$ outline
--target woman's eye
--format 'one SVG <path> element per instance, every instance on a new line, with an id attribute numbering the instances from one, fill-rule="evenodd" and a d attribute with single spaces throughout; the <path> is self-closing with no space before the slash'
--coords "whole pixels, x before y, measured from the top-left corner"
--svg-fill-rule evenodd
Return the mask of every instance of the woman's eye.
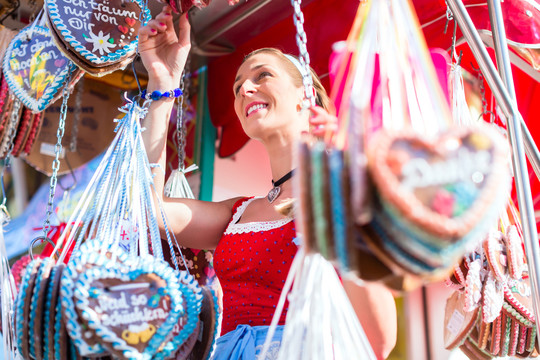
<path id="1" fill-rule="evenodd" d="M 240 86 L 241 88 L 240 84 L 239 86 L 237 86 L 234 90 L 235 95 L 239 95 L 238 94 L 240 90 Z"/>
<path id="2" fill-rule="evenodd" d="M 269 72 L 263 71 L 265 72 L 261 72 L 258 77 L 258 79 L 262 79 L 264 77 L 268 76 L 272 76 Z"/>

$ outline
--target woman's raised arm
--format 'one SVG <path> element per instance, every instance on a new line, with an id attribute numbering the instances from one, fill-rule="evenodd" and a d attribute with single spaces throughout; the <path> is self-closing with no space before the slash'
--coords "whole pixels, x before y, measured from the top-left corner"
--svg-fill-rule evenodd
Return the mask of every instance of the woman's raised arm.
<path id="1" fill-rule="evenodd" d="M 175 99 L 164 98 L 157 101 L 153 101 L 149 107 L 147 116 L 142 125 L 146 129 L 142 134 L 150 163 L 160 165 L 153 169 L 155 188 L 169 222 L 169 227 L 175 234 L 179 243 L 184 246 L 201 249 L 211 249 L 215 248 L 231 216 L 231 210 L 235 199 L 217 203 L 186 199 L 171 199 L 163 196 L 164 182 L 164 172 L 166 164 L 166 149 L 168 124 Z M 165 6 L 159 15 L 139 30 L 139 52 L 149 77 L 147 93 L 157 90 L 161 92 L 172 90 L 178 87 L 191 45 L 190 40 L 190 26 L 186 16 L 180 17 L 178 36 L 174 28 L 172 10 L 169 6 Z M 160 228 L 163 234 L 164 226 L 161 221 L 159 216 Z"/>

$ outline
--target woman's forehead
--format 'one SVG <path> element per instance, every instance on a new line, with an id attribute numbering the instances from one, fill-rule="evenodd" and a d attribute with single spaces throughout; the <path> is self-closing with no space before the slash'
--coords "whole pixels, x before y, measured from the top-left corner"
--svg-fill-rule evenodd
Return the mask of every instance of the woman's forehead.
<path id="1" fill-rule="evenodd" d="M 242 63 L 237 72 L 238 75 L 242 72 L 249 71 L 266 65 L 274 67 L 281 68 L 281 62 L 279 58 L 275 55 L 266 53 L 261 53 L 250 56 L 244 63 Z"/>

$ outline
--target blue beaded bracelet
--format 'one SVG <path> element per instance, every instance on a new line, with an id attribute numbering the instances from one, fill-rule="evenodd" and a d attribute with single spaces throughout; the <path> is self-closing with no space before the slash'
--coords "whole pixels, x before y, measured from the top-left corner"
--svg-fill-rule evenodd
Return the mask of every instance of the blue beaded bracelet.
<path id="1" fill-rule="evenodd" d="M 164 98 L 177 98 L 183 95 L 183 91 L 179 88 L 176 88 L 176 89 L 164 92 L 159 92 L 161 91 L 156 90 L 148 94 L 146 90 L 142 90 L 142 98 L 146 99 L 147 100 L 152 100 L 156 101 L 161 99 Z"/>

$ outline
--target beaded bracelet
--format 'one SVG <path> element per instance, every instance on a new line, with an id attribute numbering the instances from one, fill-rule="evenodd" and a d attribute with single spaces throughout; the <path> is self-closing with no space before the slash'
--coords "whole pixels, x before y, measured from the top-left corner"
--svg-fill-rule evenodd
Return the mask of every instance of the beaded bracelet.
<path id="1" fill-rule="evenodd" d="M 161 92 L 157 90 L 150 92 L 152 93 L 147 93 L 147 91 L 143 89 L 141 97 L 147 100 L 152 100 L 156 101 L 161 99 L 164 98 L 177 98 L 183 95 L 183 91 L 180 88 L 176 88 L 176 89 L 164 92 Z"/>

